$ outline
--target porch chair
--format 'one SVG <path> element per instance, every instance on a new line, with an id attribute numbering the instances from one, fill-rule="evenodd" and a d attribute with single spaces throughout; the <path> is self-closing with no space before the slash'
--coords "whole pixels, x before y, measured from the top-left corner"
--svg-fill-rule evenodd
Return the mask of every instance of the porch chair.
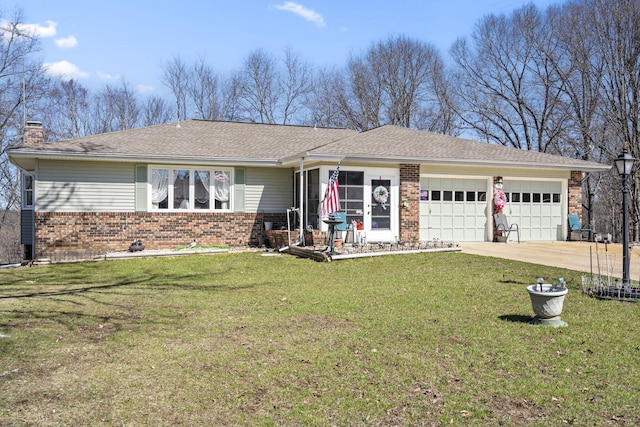
<path id="1" fill-rule="evenodd" d="M 497 231 L 501 236 L 505 238 L 505 243 L 507 243 L 509 236 L 511 232 L 515 232 L 517 235 L 517 240 L 520 244 L 519 232 L 519 228 L 518 224 L 513 224 L 509 225 L 506 215 L 503 213 L 494 214 L 494 219 Z"/>
<path id="2" fill-rule="evenodd" d="M 579 233 L 581 242 L 583 239 L 583 233 L 586 232 L 588 233 L 588 241 L 591 241 L 592 229 L 590 228 L 583 227 L 580 222 L 579 216 L 576 214 L 568 214 L 569 226 L 569 238 L 571 241 L 571 237 L 574 232 Z"/>

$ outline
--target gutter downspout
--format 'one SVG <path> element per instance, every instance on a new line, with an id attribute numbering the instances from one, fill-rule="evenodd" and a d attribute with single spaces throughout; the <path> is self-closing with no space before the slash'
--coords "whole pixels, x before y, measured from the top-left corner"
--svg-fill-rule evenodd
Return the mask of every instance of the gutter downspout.
<path id="1" fill-rule="evenodd" d="M 300 228 L 299 233 L 300 233 L 299 237 L 299 241 L 304 247 L 304 185 L 304 171 L 303 169 L 304 159 L 302 156 L 300 159 L 300 169 L 299 174 L 300 172 L 299 183 L 299 224 Z"/>

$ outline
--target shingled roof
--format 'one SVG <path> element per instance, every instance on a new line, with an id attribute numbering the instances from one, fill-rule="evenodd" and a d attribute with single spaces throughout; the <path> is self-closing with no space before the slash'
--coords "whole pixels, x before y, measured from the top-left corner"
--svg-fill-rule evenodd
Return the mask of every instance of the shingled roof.
<path id="1" fill-rule="evenodd" d="M 8 153 L 14 163 L 26 168 L 30 160 L 41 158 L 181 163 L 256 165 L 279 167 L 293 164 L 301 159 L 336 159 L 388 163 L 417 163 L 467 165 L 497 165 L 521 167 L 536 167 L 588 171 L 600 171 L 610 169 L 607 165 L 490 144 L 390 125 L 363 132 L 345 129 L 194 120 L 178 122 L 53 142 L 11 148 Z"/>
<path id="2" fill-rule="evenodd" d="M 309 150 L 358 133 L 352 130 L 230 122 L 191 120 L 94 135 L 80 138 L 33 145 L 27 145 L 11 149 L 11 156 L 15 157 L 27 155 L 41 157 L 80 157 L 87 160 L 95 158 L 120 160 L 175 161 L 202 162 L 271 163 L 277 166 L 278 160 L 297 152 Z"/>
<path id="3" fill-rule="evenodd" d="M 611 169 L 611 165 L 607 165 L 543 153 L 490 144 L 467 139 L 390 125 L 386 125 L 381 127 L 357 134 L 312 150 L 309 155 L 320 157 L 324 155 L 339 156 L 353 161 L 372 160 L 376 161 L 402 163 L 409 162 L 425 164 L 491 166 L 497 165 L 515 167 L 553 168 L 587 171 L 599 171 Z"/>

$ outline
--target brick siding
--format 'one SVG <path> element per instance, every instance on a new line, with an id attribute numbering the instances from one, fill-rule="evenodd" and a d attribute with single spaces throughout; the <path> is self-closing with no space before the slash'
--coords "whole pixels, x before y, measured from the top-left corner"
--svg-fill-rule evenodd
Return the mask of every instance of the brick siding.
<path id="1" fill-rule="evenodd" d="M 127 250 L 132 242 L 141 239 L 147 250 L 171 249 L 190 243 L 195 239 L 202 245 L 250 246 L 260 246 L 264 244 L 265 236 L 263 225 L 264 221 L 272 221 L 276 230 L 286 225 L 286 214 L 222 213 L 173 212 L 169 213 L 152 212 L 62 213 L 44 213 L 36 212 L 35 217 L 35 247 L 37 259 L 68 254 L 100 254 Z"/>
<path id="2" fill-rule="evenodd" d="M 570 177 L 568 181 L 568 214 L 577 214 L 580 218 L 581 223 L 582 221 L 582 172 L 578 171 L 572 171 Z"/>
<path id="3" fill-rule="evenodd" d="M 416 164 L 400 164 L 400 206 L 399 210 L 400 220 L 400 234 L 399 239 L 404 242 L 419 242 L 420 215 L 420 199 L 419 195 L 420 185 L 420 165 Z"/>

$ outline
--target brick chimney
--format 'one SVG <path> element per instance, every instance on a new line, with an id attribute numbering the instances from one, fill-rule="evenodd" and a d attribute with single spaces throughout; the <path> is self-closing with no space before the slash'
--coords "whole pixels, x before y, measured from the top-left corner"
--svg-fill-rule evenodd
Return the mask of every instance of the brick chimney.
<path id="1" fill-rule="evenodd" d="M 39 144 L 44 142 L 44 132 L 43 127 L 41 122 L 37 121 L 27 121 L 25 126 L 23 130 L 23 144 L 26 145 Z"/>

